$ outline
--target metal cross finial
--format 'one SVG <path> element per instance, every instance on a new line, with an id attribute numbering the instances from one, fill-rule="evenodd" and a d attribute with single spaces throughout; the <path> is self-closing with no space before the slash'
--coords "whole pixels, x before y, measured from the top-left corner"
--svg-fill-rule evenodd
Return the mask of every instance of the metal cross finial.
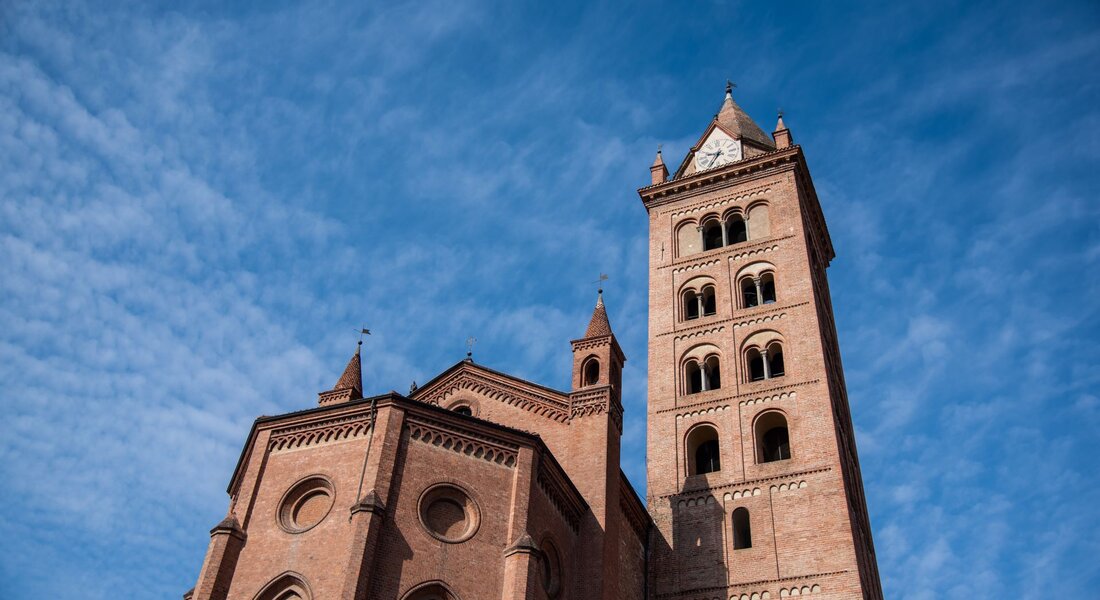
<path id="1" fill-rule="evenodd" d="M 466 339 L 467 353 L 467 358 L 472 359 L 473 350 L 474 346 L 477 342 L 477 338 L 471 336 Z"/>

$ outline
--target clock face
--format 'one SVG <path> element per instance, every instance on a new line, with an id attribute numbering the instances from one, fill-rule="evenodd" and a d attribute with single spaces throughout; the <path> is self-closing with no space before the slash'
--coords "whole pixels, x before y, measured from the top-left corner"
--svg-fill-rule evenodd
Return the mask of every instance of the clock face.
<path id="1" fill-rule="evenodd" d="M 716 138 L 707 142 L 695 154 L 696 166 L 699 170 L 709 169 L 731 163 L 741 159 L 741 147 L 738 141 L 726 138 Z"/>

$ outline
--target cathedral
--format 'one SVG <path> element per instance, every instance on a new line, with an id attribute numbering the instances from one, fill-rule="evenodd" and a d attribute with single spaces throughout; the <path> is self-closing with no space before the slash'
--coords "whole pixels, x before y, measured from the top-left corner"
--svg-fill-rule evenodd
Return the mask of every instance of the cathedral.
<path id="1" fill-rule="evenodd" d="M 737 105 L 728 86 L 720 109 L 671 175 L 659 150 L 650 168 L 651 183 L 637 191 L 649 218 L 649 290 L 646 497 L 640 497 L 620 469 L 623 354 L 599 294 L 588 326 L 572 344 L 572 388 L 558 391 L 481 365 L 468 357 L 405 396 L 394 393 L 364 397 L 358 349 L 332 389 L 320 393 L 316 407 L 255 420 L 230 480 L 228 515 L 214 527 L 195 587 L 183 596 L 190 600 L 620 600 L 763 600 L 808 596 L 818 599 L 882 598 L 826 273 L 834 251 L 805 157 L 781 117 L 770 137 Z"/>

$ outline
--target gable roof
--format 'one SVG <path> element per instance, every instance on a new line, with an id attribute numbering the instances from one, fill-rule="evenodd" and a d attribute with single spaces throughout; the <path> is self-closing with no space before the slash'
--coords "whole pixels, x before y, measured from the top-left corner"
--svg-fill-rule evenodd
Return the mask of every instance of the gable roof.
<path id="1" fill-rule="evenodd" d="M 459 389 L 473 389 L 484 395 L 543 416 L 555 421 L 564 422 L 569 419 L 569 394 L 513 376 L 475 363 L 471 360 L 464 360 L 457 363 L 410 394 L 412 399 L 431 404 L 438 404 L 449 394 Z"/>

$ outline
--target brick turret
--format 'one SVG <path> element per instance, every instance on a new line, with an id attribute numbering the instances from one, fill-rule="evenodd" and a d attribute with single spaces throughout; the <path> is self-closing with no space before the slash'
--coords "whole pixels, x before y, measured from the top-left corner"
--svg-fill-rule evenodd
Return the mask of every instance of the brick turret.
<path id="1" fill-rule="evenodd" d="M 362 343 L 361 341 L 353 356 L 335 385 L 331 390 L 319 393 L 319 405 L 324 406 L 363 398 L 362 387 L 361 362 L 360 354 Z"/>

